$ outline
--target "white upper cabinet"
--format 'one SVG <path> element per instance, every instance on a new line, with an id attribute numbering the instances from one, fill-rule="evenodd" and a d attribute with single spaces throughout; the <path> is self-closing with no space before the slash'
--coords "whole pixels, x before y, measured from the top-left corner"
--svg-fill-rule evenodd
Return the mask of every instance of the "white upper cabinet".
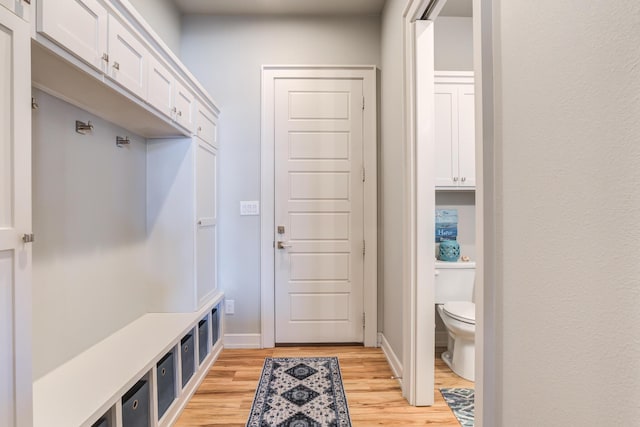
<path id="1" fill-rule="evenodd" d="M 474 88 L 473 84 L 465 84 L 458 87 L 458 151 L 458 174 L 460 178 L 459 185 L 465 187 L 475 187 L 476 183 L 475 174 L 475 117 Z"/>
<path id="2" fill-rule="evenodd" d="M 146 94 L 148 51 L 135 35 L 123 26 L 115 16 L 109 16 L 108 37 L 109 65 L 108 76 L 141 98 L 145 98 Z"/>
<path id="3" fill-rule="evenodd" d="M 105 71 L 107 55 L 107 41 L 108 11 L 96 0 L 38 0 L 38 31 L 44 34 L 50 39 L 68 50 L 88 64 L 101 71 Z"/>
<path id="4" fill-rule="evenodd" d="M 471 189 L 475 187 L 475 127 L 474 90 L 472 73 L 457 72 L 449 74 L 436 74 L 435 95 L 435 109 L 436 173 L 435 184 L 437 188 L 460 189 Z"/>
<path id="5" fill-rule="evenodd" d="M 174 99 L 174 119 L 178 124 L 192 132 L 194 131 L 195 119 L 194 121 L 195 98 L 192 92 L 184 85 L 178 81 L 176 81 Z"/>
<path id="6" fill-rule="evenodd" d="M 210 110 L 209 110 L 202 105 L 198 104 L 196 119 L 196 135 L 203 141 L 214 147 L 218 148 L 217 131 L 217 119 Z"/>
<path id="7" fill-rule="evenodd" d="M 32 76 L 33 85 L 63 96 L 67 100 L 133 132 L 149 138 L 181 136 L 190 136 L 196 133 L 196 120 L 200 138 L 216 148 L 215 103 L 172 53 L 162 49 L 156 34 L 126 2 L 113 0 L 37 0 L 37 22 L 32 59 L 34 66 Z M 17 4 L 19 0 L 10 0 L 9 4 Z M 96 79 L 104 84 L 96 86 Z M 2 6 L 9 0 L 0 0 Z"/>
<path id="8" fill-rule="evenodd" d="M 158 59 L 151 55 L 149 56 L 148 77 L 147 81 L 148 89 L 147 102 L 156 108 L 168 117 L 172 117 L 173 111 L 173 102 L 175 86 L 175 78 L 168 68 L 163 65 Z"/>

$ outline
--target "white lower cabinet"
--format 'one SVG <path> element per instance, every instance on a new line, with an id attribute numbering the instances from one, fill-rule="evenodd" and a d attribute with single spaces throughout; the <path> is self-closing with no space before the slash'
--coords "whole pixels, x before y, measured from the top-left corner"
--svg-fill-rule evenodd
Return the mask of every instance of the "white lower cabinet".
<path id="1" fill-rule="evenodd" d="M 473 74 L 466 72 L 451 72 L 449 73 L 436 73 L 435 96 L 435 121 L 436 177 L 435 182 L 436 188 L 451 189 L 475 189 L 475 119 Z"/>

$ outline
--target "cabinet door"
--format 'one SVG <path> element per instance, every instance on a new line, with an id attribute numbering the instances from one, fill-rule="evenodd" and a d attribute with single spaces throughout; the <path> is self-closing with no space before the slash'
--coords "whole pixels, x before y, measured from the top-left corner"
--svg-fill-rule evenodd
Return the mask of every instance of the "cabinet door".
<path id="1" fill-rule="evenodd" d="M 173 101 L 175 80 L 173 74 L 158 60 L 154 57 L 150 55 L 149 57 L 147 99 L 148 103 L 155 107 L 168 117 L 172 118 Z"/>
<path id="2" fill-rule="evenodd" d="M 107 52 L 107 27 L 108 17 L 107 10 L 96 0 L 38 0 L 38 30 L 57 43 L 90 65 L 101 71 L 105 70 L 106 62 L 102 59 Z"/>
<path id="3" fill-rule="evenodd" d="M 143 44 L 139 41 L 137 37 L 124 27 L 117 18 L 113 16 L 109 16 L 109 69 L 108 74 L 111 78 L 136 95 L 144 99 L 146 94 L 147 70 L 147 63 L 149 54 Z"/>
<path id="4" fill-rule="evenodd" d="M 30 95 L 30 40 L 29 25 L 5 8 L 0 7 L 0 124 L 0 426 L 32 426 L 31 315 L 31 276 L 32 254 L 31 244 L 22 242 L 23 233 L 31 233 L 31 124 Z"/>
<path id="5" fill-rule="evenodd" d="M 475 117 L 474 94 L 474 86 L 471 84 L 459 85 L 458 92 L 458 126 L 459 132 L 458 139 L 459 185 L 463 187 L 475 187 Z"/>
<path id="6" fill-rule="evenodd" d="M 197 127 L 196 132 L 197 136 L 205 142 L 217 148 L 217 119 L 213 112 L 212 112 L 203 105 L 198 104 L 196 120 Z"/>
<path id="7" fill-rule="evenodd" d="M 196 238 L 197 250 L 197 295 L 199 307 L 211 297 L 217 288 L 217 255 L 216 246 L 217 234 L 216 189 L 217 151 L 199 138 L 195 138 L 198 144 L 196 158 L 196 204 L 197 226 Z"/>
<path id="8" fill-rule="evenodd" d="M 175 118 L 176 122 L 193 133 L 195 120 L 194 119 L 194 107 L 195 99 L 193 94 L 180 82 L 176 80 L 176 89 L 174 98 L 175 114 Z"/>
<path id="9" fill-rule="evenodd" d="M 458 117 L 457 112 L 458 106 L 457 89 L 456 85 L 444 84 L 435 84 L 435 156 L 436 162 L 435 171 L 436 175 L 435 182 L 436 187 L 450 186 L 457 186 L 458 176 Z"/>

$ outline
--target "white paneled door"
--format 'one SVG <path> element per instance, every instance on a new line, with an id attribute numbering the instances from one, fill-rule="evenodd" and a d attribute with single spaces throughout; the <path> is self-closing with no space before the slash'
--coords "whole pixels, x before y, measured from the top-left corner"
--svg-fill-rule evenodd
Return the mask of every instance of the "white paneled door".
<path id="1" fill-rule="evenodd" d="M 30 74 L 30 44 L 29 25 L 6 9 L 0 7 L 0 252 L 0 427 L 28 426 L 32 425 L 31 325 L 31 242 L 31 147 Z"/>
<path id="2" fill-rule="evenodd" d="M 364 236 L 363 213 L 363 85 L 362 79 L 280 79 L 275 84 L 275 291 L 275 343 L 312 343 L 363 342 L 363 254 Z"/>

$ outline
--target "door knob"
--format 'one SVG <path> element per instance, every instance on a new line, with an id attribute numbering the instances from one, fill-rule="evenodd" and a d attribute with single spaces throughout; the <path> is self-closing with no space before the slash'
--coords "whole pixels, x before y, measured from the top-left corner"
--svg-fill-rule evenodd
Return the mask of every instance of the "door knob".
<path id="1" fill-rule="evenodd" d="M 277 243 L 277 248 L 280 249 L 284 249 L 292 247 L 292 245 L 288 244 L 283 243 L 285 242 L 279 241 Z"/>

